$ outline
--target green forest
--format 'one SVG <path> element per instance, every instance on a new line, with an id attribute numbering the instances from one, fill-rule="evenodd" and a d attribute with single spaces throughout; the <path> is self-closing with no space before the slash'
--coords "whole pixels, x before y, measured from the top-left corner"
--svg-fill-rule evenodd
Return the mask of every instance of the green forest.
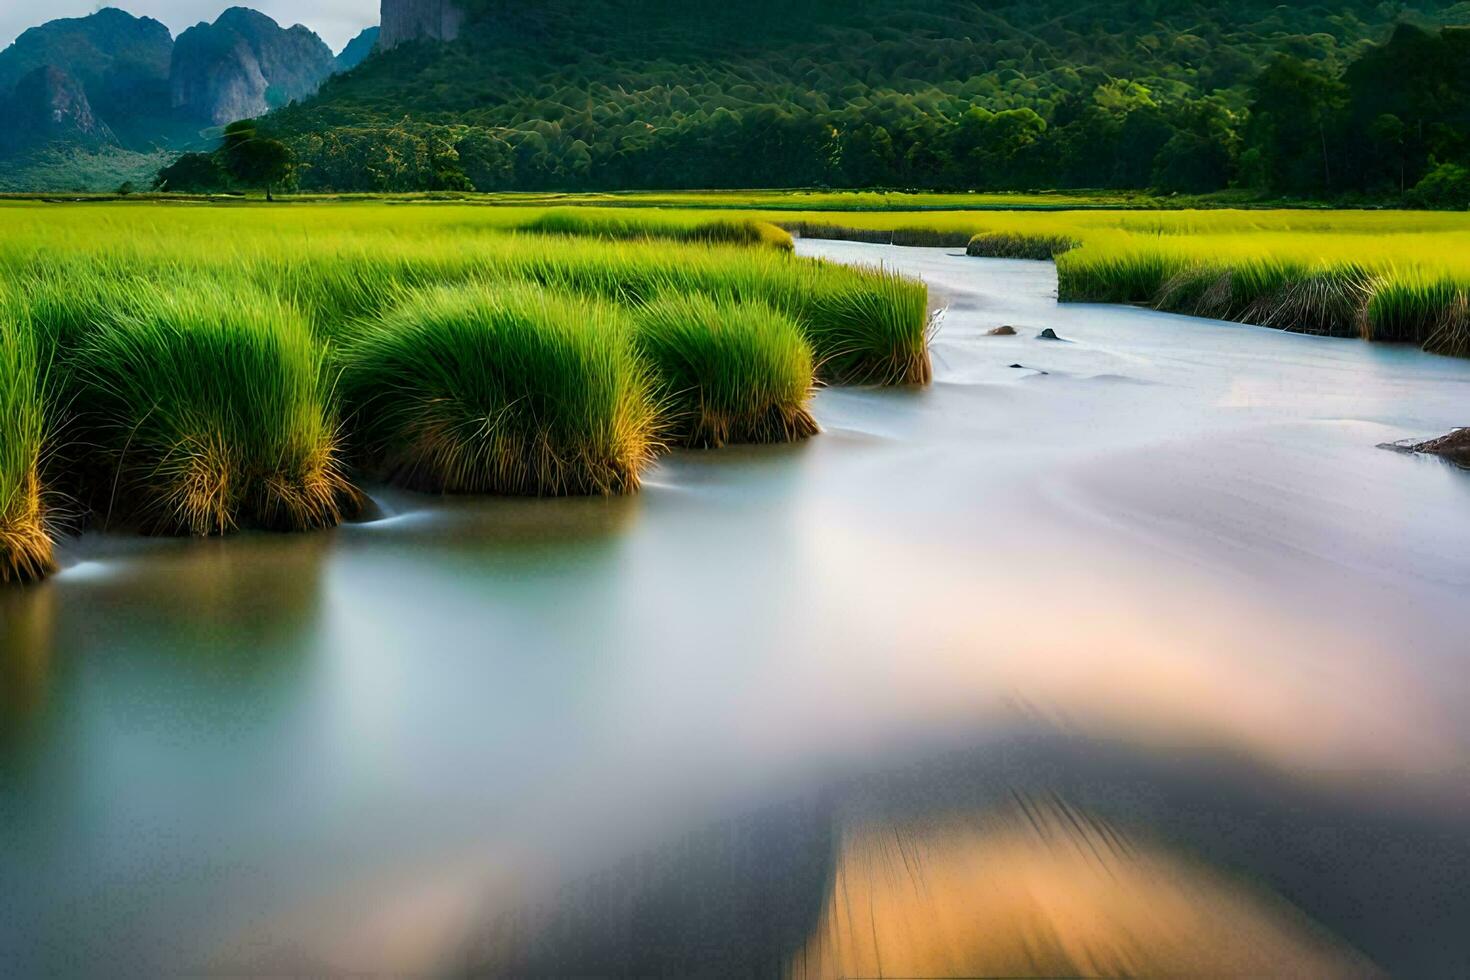
<path id="1" fill-rule="evenodd" d="M 267 116 L 261 128 L 291 146 L 299 189 L 342 191 L 812 187 L 880 187 L 924 189 L 1143 188 L 1193 195 L 1240 187 L 1276 198 L 1382 201 L 1446 207 L 1470 204 L 1470 29 L 1470 6 L 1349 3 L 1344 5 L 1144 2 L 984 4 L 937 0 L 731 4 L 564 0 L 532 5 L 476 0 L 464 35 L 456 43 L 406 43 L 326 82 L 318 96 Z M 181 178 L 211 171 L 188 160 L 171 189 L 196 189 Z"/>

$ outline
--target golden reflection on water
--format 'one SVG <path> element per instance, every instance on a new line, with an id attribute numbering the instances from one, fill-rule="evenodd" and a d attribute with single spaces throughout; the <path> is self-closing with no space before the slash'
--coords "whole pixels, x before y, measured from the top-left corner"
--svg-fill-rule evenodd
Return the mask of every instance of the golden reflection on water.
<path id="1" fill-rule="evenodd" d="M 320 614 L 323 568 L 334 538 L 332 531 L 298 535 L 251 533 L 224 538 L 155 541 L 102 539 L 118 551 L 70 582 L 65 573 L 53 585 L 66 588 L 67 603 L 89 611 L 85 622 L 78 618 L 69 624 L 79 629 L 111 628 L 120 639 L 139 640 L 160 635 L 157 652 L 181 652 L 194 661 L 207 654 L 230 654 L 243 651 L 254 656 L 264 649 L 296 641 Z"/>
<path id="2" fill-rule="evenodd" d="M 843 831 L 830 887 L 817 925 L 804 947 L 788 960 L 786 973 L 793 978 L 911 976 L 1240 975 L 1348 976 L 1378 973 L 1367 960 L 1333 939 L 1287 903 L 1156 844 L 1131 839 L 1116 828 L 1060 803 L 1020 803 L 999 811 L 900 824 L 858 824 Z"/>
<path id="3" fill-rule="evenodd" d="M 37 715 L 45 705 L 49 689 L 54 645 L 56 594 L 46 585 L 0 591 L 0 736 L 5 734 Z"/>

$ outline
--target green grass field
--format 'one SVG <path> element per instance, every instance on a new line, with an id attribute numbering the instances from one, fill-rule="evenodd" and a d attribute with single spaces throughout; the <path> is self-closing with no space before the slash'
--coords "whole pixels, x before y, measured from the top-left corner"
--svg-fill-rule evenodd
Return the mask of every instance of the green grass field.
<path id="1" fill-rule="evenodd" d="M 356 506 L 362 477 L 386 478 L 425 491 L 551 495 L 631 493 L 648 461 L 669 446 L 798 440 L 816 432 L 805 404 L 816 383 L 915 384 L 929 380 L 927 292 L 923 284 L 877 269 L 859 269 L 795 257 L 790 235 L 771 224 L 728 214 L 341 203 L 259 207 L 248 203 L 196 204 L 143 199 L 118 203 L 0 204 L 0 287 L 5 293 L 0 371 L 0 566 L 6 579 L 37 578 L 50 564 L 47 500 L 88 522 L 158 533 L 218 534 L 249 527 L 300 530 L 335 524 Z"/>
<path id="2" fill-rule="evenodd" d="M 1125 210 L 924 212 L 735 212 L 755 220 L 771 221 L 815 236 L 910 245 L 969 247 L 971 254 L 1031 258 L 1056 257 L 1061 300 L 1135 303 L 1187 314 L 1242 321 L 1291 330 L 1415 344 L 1437 353 L 1470 357 L 1470 214 L 1451 212 L 1215 209 L 1156 211 Z"/>
<path id="3" fill-rule="evenodd" d="M 1391 211 L 1062 209 L 1014 199 L 956 211 L 954 196 L 769 193 L 686 195 L 507 195 L 456 203 L 425 198 L 280 203 L 143 198 L 103 203 L 0 202 L 0 289 L 5 290 L 0 376 L 0 567 L 7 578 L 34 578 L 48 566 L 47 499 L 60 499 L 98 517 L 161 532 L 218 533 L 245 526 L 305 528 L 335 523 L 357 500 L 353 480 L 372 473 L 435 492 L 608 493 L 636 490 L 640 468 L 664 446 L 800 439 L 816 431 L 805 402 L 814 384 L 923 384 L 930 378 L 928 296 L 923 285 L 881 270 L 844 267 L 792 256 L 790 234 L 948 247 L 988 256 L 1055 258 L 1062 300 L 1123 302 L 1308 332 L 1417 344 L 1444 354 L 1470 355 L 1470 214 Z M 908 209 L 879 208 L 867 197 L 900 198 Z"/>

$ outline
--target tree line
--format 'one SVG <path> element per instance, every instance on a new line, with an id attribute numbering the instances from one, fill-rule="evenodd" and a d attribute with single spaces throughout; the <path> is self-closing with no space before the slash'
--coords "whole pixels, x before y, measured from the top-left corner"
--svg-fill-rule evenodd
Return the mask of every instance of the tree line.
<path id="1" fill-rule="evenodd" d="M 511 86 L 498 98 L 477 90 L 406 106 L 409 111 L 386 122 L 404 77 L 432 78 L 448 61 L 468 78 L 485 56 L 473 46 L 410 46 L 370 60 L 364 80 L 352 74 L 327 84 L 321 98 L 263 119 L 262 129 L 291 147 L 294 186 L 311 191 L 367 191 L 809 187 L 1021 190 L 1039 188 L 1149 189 L 1194 194 L 1240 187 L 1277 197 L 1398 201 L 1427 206 L 1465 207 L 1470 200 L 1470 30 L 1398 25 L 1381 45 L 1360 40 L 1347 48 L 1322 33 L 1274 42 L 1256 65 L 1241 65 L 1192 34 L 1160 32 L 1132 40 L 1159 60 L 1118 55 L 1106 67 L 1053 65 L 1033 55 L 1033 70 L 1005 69 L 899 90 L 896 81 L 920 73 L 907 40 L 861 53 L 883 85 L 859 85 L 862 67 L 788 63 L 780 73 L 739 62 L 703 71 L 700 50 L 680 51 L 675 60 L 573 64 L 556 83 L 544 79 L 530 92 Z M 508 65 L 493 84 L 507 86 L 530 68 Z M 1181 63 L 1190 69 L 1180 78 L 1164 68 Z M 1136 77 L 1114 74 L 1132 64 Z"/>

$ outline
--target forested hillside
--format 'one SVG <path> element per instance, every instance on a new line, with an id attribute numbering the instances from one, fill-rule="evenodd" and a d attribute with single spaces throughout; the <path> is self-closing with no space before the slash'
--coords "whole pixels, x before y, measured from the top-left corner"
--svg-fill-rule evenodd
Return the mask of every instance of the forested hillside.
<path id="1" fill-rule="evenodd" d="M 1349 2 L 1340 5 L 1039 0 L 991 4 L 949 0 L 690 2 L 614 0 L 466 0 L 467 23 L 454 43 L 406 43 L 327 83 L 318 97 L 274 114 L 266 124 L 296 148 L 303 188 L 351 190 L 792 186 L 805 185 L 953 188 L 1118 187 L 1204 192 L 1238 184 L 1277 194 L 1378 196 L 1411 190 L 1435 164 L 1464 162 L 1467 44 L 1459 32 L 1438 33 L 1440 25 L 1470 23 L 1470 4 Z"/>

